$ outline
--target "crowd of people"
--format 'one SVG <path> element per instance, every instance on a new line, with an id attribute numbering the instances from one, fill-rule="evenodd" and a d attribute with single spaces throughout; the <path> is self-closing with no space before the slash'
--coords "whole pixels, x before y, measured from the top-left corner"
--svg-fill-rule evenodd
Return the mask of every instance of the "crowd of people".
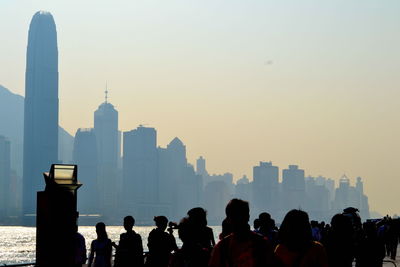
<path id="1" fill-rule="evenodd" d="M 375 267 L 382 266 L 384 257 L 388 256 L 395 261 L 400 235 L 400 220 L 387 217 L 381 220 L 369 221 L 362 224 L 356 209 L 350 208 L 332 218 L 330 224 L 309 220 L 308 214 L 304 211 L 295 209 L 288 212 L 278 229 L 271 215 L 264 211 L 253 223 L 253 229 L 249 226 L 250 212 L 248 202 L 238 199 L 232 199 L 227 205 L 225 210 L 226 216 L 222 223 L 222 231 L 219 235 L 219 241 L 215 243 L 213 230 L 207 226 L 206 210 L 199 207 L 189 210 L 186 216 L 178 224 L 171 222 L 164 216 L 158 216 L 154 217 L 156 228 L 151 231 L 148 237 L 148 251 L 144 254 L 141 236 L 132 229 L 136 220 L 131 216 L 124 217 L 124 223 L 125 233 L 121 234 L 117 245 L 108 238 L 105 224 L 101 222 L 96 224 L 97 239 L 92 241 L 88 261 L 88 267 L 111 267 L 113 262 L 113 266 L 118 267 L 259 267 L 267 266 L 286 267 L 351 267 L 355 261 L 357 267 Z M 176 229 L 183 245 L 178 247 L 172 232 Z M 81 266 L 86 261 L 86 257 L 80 257 L 80 261 L 76 264 Z M 112 247 L 116 248 L 115 257 L 112 261 Z"/>

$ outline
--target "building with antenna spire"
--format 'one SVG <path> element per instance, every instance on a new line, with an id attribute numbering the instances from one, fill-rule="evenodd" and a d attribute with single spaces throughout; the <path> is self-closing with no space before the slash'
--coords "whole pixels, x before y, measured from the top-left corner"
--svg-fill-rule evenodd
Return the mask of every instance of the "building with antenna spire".
<path id="1" fill-rule="evenodd" d="M 107 217 L 108 216 L 112 216 L 117 204 L 117 198 L 118 164 L 119 157 L 118 153 L 120 152 L 119 146 L 118 117 L 118 112 L 108 100 L 108 89 L 106 84 L 105 96 L 105 100 L 94 113 L 94 133 L 96 137 L 97 150 L 98 176 L 97 182 L 99 195 L 99 207 L 101 207 L 100 212 Z"/>

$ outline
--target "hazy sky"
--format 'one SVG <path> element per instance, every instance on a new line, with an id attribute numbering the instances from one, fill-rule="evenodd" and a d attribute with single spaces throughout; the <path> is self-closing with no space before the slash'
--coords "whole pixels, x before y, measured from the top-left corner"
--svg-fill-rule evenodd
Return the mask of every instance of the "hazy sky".
<path id="1" fill-rule="evenodd" d="M 73 135 L 78 127 L 93 127 L 93 112 L 104 99 L 104 84 L 108 81 L 110 100 L 119 112 L 120 130 L 127 131 L 143 124 L 157 128 L 159 145 L 164 146 L 177 135 L 186 144 L 189 161 L 193 163 L 200 154 L 206 158 L 209 173 L 232 172 L 237 180 L 244 173 L 252 178 L 252 167 L 260 161 L 271 161 L 282 169 L 289 164 L 298 164 L 310 175 L 322 175 L 338 179 L 344 173 L 355 180 L 356 175 L 363 177 L 371 208 L 382 213 L 400 213 L 400 175 L 398 170 L 400 155 L 400 0 L 337 0 L 333 1 L 309 0 L 278 1 L 258 0 L 180 0 L 138 1 L 72 0 L 0 0 L 0 84 L 24 96 L 25 59 L 29 22 L 37 10 L 49 10 L 54 16 L 58 32 L 59 68 L 60 124 Z"/>

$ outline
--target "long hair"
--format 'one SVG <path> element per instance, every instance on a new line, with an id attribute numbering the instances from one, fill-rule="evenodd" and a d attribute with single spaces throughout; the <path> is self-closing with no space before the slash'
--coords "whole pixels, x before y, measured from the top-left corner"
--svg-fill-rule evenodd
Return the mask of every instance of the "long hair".
<path id="1" fill-rule="evenodd" d="M 99 240 L 103 240 L 108 239 L 108 236 L 106 231 L 106 227 L 104 223 L 102 222 L 100 222 L 96 224 L 96 228 L 97 238 Z"/>
<path id="2" fill-rule="evenodd" d="M 281 225 L 279 232 L 279 237 L 280 243 L 286 246 L 289 250 L 298 252 L 303 250 L 309 247 L 312 241 L 312 234 L 308 214 L 301 210 L 297 210 L 295 209 L 288 212 L 285 217 Z"/>

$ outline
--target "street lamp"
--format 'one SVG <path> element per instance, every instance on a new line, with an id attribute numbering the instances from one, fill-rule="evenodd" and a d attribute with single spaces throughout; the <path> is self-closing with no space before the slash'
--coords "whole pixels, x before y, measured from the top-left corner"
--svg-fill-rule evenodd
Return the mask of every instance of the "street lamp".
<path id="1" fill-rule="evenodd" d="M 77 165 L 56 164 L 52 164 L 49 172 L 43 173 L 46 184 L 45 190 L 37 193 L 37 211 L 36 224 L 37 228 L 36 243 L 36 265 L 42 267 L 51 267 L 55 266 L 62 267 L 69 267 L 74 265 L 75 241 L 77 229 L 77 219 L 78 215 L 77 206 L 77 190 L 81 185 L 77 179 Z"/>

